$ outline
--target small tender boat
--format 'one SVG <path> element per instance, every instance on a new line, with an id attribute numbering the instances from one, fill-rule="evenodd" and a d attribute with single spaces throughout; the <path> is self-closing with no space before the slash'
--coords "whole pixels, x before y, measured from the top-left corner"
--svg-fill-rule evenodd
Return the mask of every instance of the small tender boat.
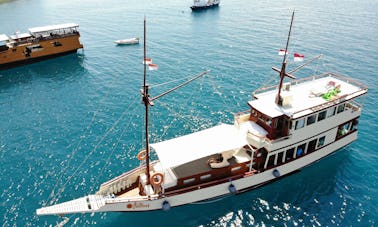
<path id="1" fill-rule="evenodd" d="M 205 9 L 209 8 L 216 7 L 220 4 L 220 0 L 194 0 L 192 5 L 191 8 L 193 11 L 198 10 Z"/>
<path id="2" fill-rule="evenodd" d="M 139 38 L 129 38 L 131 39 L 125 39 L 113 41 L 117 44 L 120 45 L 126 45 L 139 44 Z"/>

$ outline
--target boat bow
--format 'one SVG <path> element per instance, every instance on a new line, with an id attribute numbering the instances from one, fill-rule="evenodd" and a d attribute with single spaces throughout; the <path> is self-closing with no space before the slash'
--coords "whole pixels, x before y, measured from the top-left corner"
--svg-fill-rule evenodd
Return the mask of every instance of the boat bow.
<path id="1" fill-rule="evenodd" d="M 81 198 L 62 203 L 46 207 L 41 208 L 36 211 L 37 215 L 55 215 L 53 214 L 59 215 L 75 213 L 82 213 L 95 212 L 97 211 L 106 204 L 106 197 L 101 195 L 87 195 L 89 196 L 81 197 Z"/>

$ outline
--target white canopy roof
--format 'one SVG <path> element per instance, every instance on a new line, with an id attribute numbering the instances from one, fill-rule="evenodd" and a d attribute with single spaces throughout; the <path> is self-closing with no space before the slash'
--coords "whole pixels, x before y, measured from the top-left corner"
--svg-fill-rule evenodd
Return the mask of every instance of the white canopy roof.
<path id="1" fill-rule="evenodd" d="M 21 39 L 30 37 L 32 36 L 28 33 L 16 33 L 18 34 L 11 35 L 10 38 L 14 40 L 17 39 Z"/>
<path id="2" fill-rule="evenodd" d="M 32 33 L 44 32 L 49 31 L 63 29 L 70 28 L 74 28 L 79 26 L 78 24 L 72 23 L 65 23 L 67 24 L 62 24 L 46 26 L 39 27 L 29 28 L 29 32 Z"/>
<path id="3" fill-rule="evenodd" d="M 10 38 L 8 36 L 4 34 L 0 34 L 0 42 L 5 41 L 6 41 Z"/>
<path id="4" fill-rule="evenodd" d="M 161 163 L 164 168 L 168 168 L 173 167 L 210 155 L 242 147 L 247 144 L 247 137 L 246 132 L 239 131 L 234 125 L 222 124 L 217 126 L 204 130 L 158 143 L 151 144 L 158 156 Z"/>

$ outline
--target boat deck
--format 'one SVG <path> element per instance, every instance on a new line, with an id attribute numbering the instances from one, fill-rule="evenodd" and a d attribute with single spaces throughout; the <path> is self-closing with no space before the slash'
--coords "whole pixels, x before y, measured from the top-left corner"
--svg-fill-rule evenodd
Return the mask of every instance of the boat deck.
<path id="1" fill-rule="evenodd" d="M 363 85 L 358 83 L 347 77 L 329 73 L 316 77 L 311 77 L 300 80 L 295 80 L 288 83 L 281 93 L 284 102 L 282 107 L 277 105 L 266 105 L 266 103 L 275 103 L 275 99 L 277 94 L 277 87 L 263 88 L 261 93 L 255 94 L 256 99 L 249 102 L 249 105 L 267 115 L 273 118 L 285 114 L 297 118 L 312 112 L 311 108 L 327 104 L 333 101 L 339 101 L 352 99 L 361 95 L 367 91 L 367 88 Z M 328 100 L 321 96 L 334 89 L 338 89 L 339 93 Z"/>
<path id="2" fill-rule="evenodd" d="M 216 154 L 208 156 L 207 156 L 197 160 L 189 162 L 185 164 L 179 166 L 172 169 L 178 179 L 185 178 L 191 176 L 203 174 L 207 173 L 212 171 L 221 169 L 222 168 L 217 169 L 211 168 L 208 163 L 208 160 L 212 158 L 216 158 L 219 156 Z M 235 157 L 233 157 L 227 160 L 231 164 L 228 166 L 224 168 L 226 168 L 230 166 L 238 164 Z"/>

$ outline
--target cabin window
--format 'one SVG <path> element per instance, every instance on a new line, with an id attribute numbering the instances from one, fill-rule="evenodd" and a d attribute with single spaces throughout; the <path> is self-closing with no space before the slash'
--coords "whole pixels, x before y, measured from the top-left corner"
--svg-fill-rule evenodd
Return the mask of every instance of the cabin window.
<path id="1" fill-rule="evenodd" d="M 318 117 L 318 121 L 324 120 L 326 117 L 326 115 L 327 111 L 323 111 L 319 113 Z"/>
<path id="2" fill-rule="evenodd" d="M 316 147 L 317 139 L 313 139 L 315 140 L 310 141 L 308 145 L 307 153 L 311 153 L 311 152 L 315 151 Z"/>
<path id="3" fill-rule="evenodd" d="M 299 146 L 298 145 L 296 153 L 296 157 L 299 157 L 305 154 L 305 152 L 306 144 L 303 144 Z"/>
<path id="4" fill-rule="evenodd" d="M 324 136 L 320 138 L 319 139 L 317 147 L 319 147 L 317 148 L 324 146 L 325 140 L 325 136 Z"/>
<path id="5" fill-rule="evenodd" d="M 205 180 L 211 178 L 211 174 L 206 174 L 208 175 L 204 175 L 200 176 L 200 180 Z"/>
<path id="6" fill-rule="evenodd" d="M 310 116 L 307 118 L 307 125 L 309 125 L 315 123 L 316 119 L 316 115 L 315 114 Z"/>
<path id="7" fill-rule="evenodd" d="M 300 119 L 296 121 L 295 129 L 299 129 L 304 127 L 304 121 L 305 123 L 304 118 Z"/>
<path id="8" fill-rule="evenodd" d="M 350 130 L 349 130 L 351 123 L 349 122 L 347 123 L 346 123 L 339 127 L 338 134 L 338 136 L 342 136 L 348 134 Z"/>
<path id="9" fill-rule="evenodd" d="M 195 180 L 195 178 L 189 178 L 191 179 L 187 179 L 182 182 L 185 184 L 189 184 L 194 182 Z"/>
<path id="10" fill-rule="evenodd" d="M 278 153 L 277 157 L 276 164 L 279 165 L 283 163 L 283 158 L 284 152 L 279 152 L 281 153 Z"/>
<path id="11" fill-rule="evenodd" d="M 269 158 L 268 163 L 268 167 L 274 166 L 275 160 L 275 156 L 277 155 L 270 155 Z"/>
<path id="12" fill-rule="evenodd" d="M 294 148 L 290 148 L 292 149 L 288 149 L 286 152 L 285 158 L 287 162 L 288 161 L 292 159 L 294 155 Z"/>
<path id="13" fill-rule="evenodd" d="M 328 118 L 335 115 L 336 107 L 333 107 L 327 110 L 327 116 Z"/>
<path id="14" fill-rule="evenodd" d="M 56 41 L 51 43 L 53 44 L 52 45 L 55 47 L 62 46 L 62 44 L 60 42 Z"/>
<path id="15" fill-rule="evenodd" d="M 231 172 L 233 172 L 237 171 L 241 169 L 241 166 L 235 166 L 237 167 L 233 167 L 231 170 Z"/>
<path id="16" fill-rule="evenodd" d="M 356 119 L 352 121 L 352 125 L 351 130 L 357 130 L 358 122 L 359 122 L 358 119 Z"/>
<path id="17" fill-rule="evenodd" d="M 345 108 L 345 104 L 340 104 L 342 105 L 339 105 L 337 109 L 337 113 L 339 113 L 343 112 Z"/>
<path id="18" fill-rule="evenodd" d="M 272 119 L 271 118 L 267 118 L 266 123 L 267 125 L 272 126 Z"/>

